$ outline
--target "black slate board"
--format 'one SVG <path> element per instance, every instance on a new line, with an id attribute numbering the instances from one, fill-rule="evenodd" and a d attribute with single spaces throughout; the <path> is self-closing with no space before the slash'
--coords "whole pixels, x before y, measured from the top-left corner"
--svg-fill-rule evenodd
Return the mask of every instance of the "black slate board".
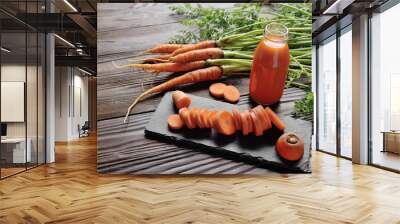
<path id="1" fill-rule="evenodd" d="M 185 145 L 194 146 L 200 150 L 209 153 L 217 154 L 224 157 L 254 164 L 281 172 L 311 173 L 310 161 L 311 153 L 311 123 L 303 120 L 297 119 L 277 113 L 287 126 L 285 132 L 296 132 L 305 141 L 305 152 L 301 160 L 294 162 L 287 161 L 279 157 L 275 150 L 275 142 L 281 133 L 275 129 L 271 129 L 258 138 L 253 135 L 245 136 L 238 132 L 232 136 L 224 136 L 217 133 L 213 130 L 201 129 L 189 129 L 185 128 L 177 131 L 172 131 L 168 128 L 167 121 L 168 116 L 177 112 L 172 101 L 171 92 L 167 92 L 164 96 L 150 121 L 145 128 L 146 137 L 160 139 L 166 141 Z M 235 105 L 202 97 L 200 97 L 188 94 L 192 100 L 191 107 L 225 110 L 230 111 Z"/>

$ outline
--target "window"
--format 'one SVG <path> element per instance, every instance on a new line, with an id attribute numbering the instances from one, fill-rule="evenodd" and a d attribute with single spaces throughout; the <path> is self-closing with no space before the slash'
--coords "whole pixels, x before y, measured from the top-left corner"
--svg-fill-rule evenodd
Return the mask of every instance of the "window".
<path id="1" fill-rule="evenodd" d="M 342 30 L 340 38 L 340 103 L 340 154 L 345 157 L 352 158 L 352 34 L 351 25 Z"/>
<path id="2" fill-rule="evenodd" d="M 3 116 L 0 118 L 2 137 L 0 147 L 0 178 L 4 178 L 37 166 L 45 162 L 45 60 L 46 56 L 45 47 L 45 35 L 39 31 L 5 13 L 0 12 L 0 45 L 1 49 L 0 66 L 0 86 L 1 98 L 0 111 Z M 18 2 L 19 15 L 22 16 L 26 13 L 40 13 L 44 1 L 35 1 L 33 2 Z M 10 2 L 6 4 L 15 5 L 15 2 Z"/>
<path id="3" fill-rule="evenodd" d="M 400 65 L 398 59 L 398 52 L 400 52 L 400 46 L 398 39 L 400 32 L 397 28 L 400 20 L 400 6 L 399 4 L 379 14 L 375 14 L 371 19 L 371 78 L 370 117 L 371 122 L 370 129 L 370 135 L 372 143 L 371 148 L 371 161 L 373 164 L 397 170 L 400 170 L 400 105 L 399 101 L 400 89 Z"/>
<path id="4" fill-rule="evenodd" d="M 318 103 L 317 107 L 318 113 L 318 134 L 317 132 L 318 149 L 324 151 L 332 153 L 336 153 L 336 82 L 336 36 L 333 36 L 319 45 L 317 62 L 318 64 Z"/>

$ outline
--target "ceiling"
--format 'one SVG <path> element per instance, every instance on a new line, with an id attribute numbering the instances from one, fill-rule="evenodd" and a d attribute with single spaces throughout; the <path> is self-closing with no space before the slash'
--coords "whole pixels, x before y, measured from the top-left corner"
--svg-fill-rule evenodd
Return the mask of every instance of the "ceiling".
<path id="1" fill-rule="evenodd" d="M 325 39 L 333 34 L 337 31 L 352 23 L 352 19 L 359 16 L 360 14 L 367 13 L 374 10 L 379 7 L 391 0 L 313 0 L 313 43 L 315 44 Z"/>
<path id="2" fill-rule="evenodd" d="M 36 55 L 36 38 L 33 42 L 32 38 L 36 37 L 37 33 L 52 32 L 56 33 L 55 43 L 56 65 L 69 66 L 78 66 L 95 74 L 96 72 L 97 20 L 96 16 L 97 4 L 97 0 L 47 0 L 47 6 L 45 0 L 0 0 L 0 21 L 2 33 L 2 46 L 12 50 L 7 56 L 8 60 L 22 58 L 27 55 L 30 58 Z M 27 49 L 28 54 L 26 54 L 25 46 L 28 46 Z M 28 45 L 24 42 L 27 41 Z"/>

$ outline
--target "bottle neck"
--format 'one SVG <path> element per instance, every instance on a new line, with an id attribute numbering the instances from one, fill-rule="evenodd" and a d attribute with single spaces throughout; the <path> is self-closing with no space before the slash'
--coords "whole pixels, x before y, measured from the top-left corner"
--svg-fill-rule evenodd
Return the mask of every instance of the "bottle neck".
<path id="1" fill-rule="evenodd" d="M 265 34 L 267 35 L 264 35 L 264 39 L 266 40 L 275 42 L 280 43 L 286 43 L 286 40 L 284 36 L 278 36 L 269 34 Z"/>
<path id="2" fill-rule="evenodd" d="M 277 23 L 271 23 L 265 26 L 264 38 L 270 41 L 282 43 L 286 43 L 286 42 L 288 38 L 288 31 L 287 27 L 281 24 Z"/>

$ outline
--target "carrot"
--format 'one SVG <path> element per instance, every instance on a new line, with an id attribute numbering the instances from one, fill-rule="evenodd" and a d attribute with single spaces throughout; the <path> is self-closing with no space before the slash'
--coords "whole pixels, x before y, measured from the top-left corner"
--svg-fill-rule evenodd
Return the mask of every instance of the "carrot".
<path id="1" fill-rule="evenodd" d="M 247 135 L 250 133 L 249 128 L 249 123 L 248 121 L 249 111 L 247 110 L 242 113 L 241 113 L 242 129 L 242 134 L 246 136 Z"/>
<path id="2" fill-rule="evenodd" d="M 204 60 L 211 59 L 223 58 L 224 54 L 224 51 L 219 48 L 205 48 L 207 49 L 202 49 L 190 51 L 170 57 L 169 60 L 176 63 L 186 63 L 194 61 Z"/>
<path id="3" fill-rule="evenodd" d="M 251 112 L 250 110 L 250 115 L 254 129 L 254 132 L 255 136 L 261 136 L 263 133 L 263 125 L 261 121 L 260 122 L 259 118 L 254 111 L 253 109 Z"/>
<path id="4" fill-rule="evenodd" d="M 223 97 L 224 94 L 224 90 L 226 86 L 226 84 L 222 83 L 212 83 L 214 84 L 210 85 L 209 89 L 210 95 L 211 95 L 217 98 Z"/>
<path id="5" fill-rule="evenodd" d="M 180 109 L 184 107 L 189 107 L 189 106 L 191 103 L 191 98 L 184 93 L 184 92 L 177 90 L 172 93 L 172 98 L 175 105 L 177 109 Z"/>
<path id="6" fill-rule="evenodd" d="M 193 108 L 190 110 L 189 117 L 192 122 L 194 127 L 192 128 L 200 127 L 200 126 L 197 120 L 197 113 L 199 109 L 197 108 Z"/>
<path id="7" fill-rule="evenodd" d="M 146 91 L 139 95 L 129 107 L 124 120 L 124 123 L 126 123 L 129 116 L 130 112 L 135 105 L 141 100 L 146 97 L 152 94 L 163 92 L 177 86 L 187 84 L 219 79 L 222 76 L 223 72 L 221 68 L 217 66 L 210 67 L 193 71 L 187 73 L 178 77 L 176 77 L 164 83 L 154 87 Z"/>
<path id="8" fill-rule="evenodd" d="M 229 85 L 224 88 L 224 98 L 227 102 L 234 103 L 238 102 L 240 97 L 240 93 L 238 89 L 235 87 L 231 85 Z"/>
<path id="9" fill-rule="evenodd" d="M 265 124 L 264 127 L 264 131 L 268 130 L 273 127 L 272 126 L 271 120 L 268 114 L 261 105 L 260 105 L 255 108 L 258 112 L 261 117 L 263 117 L 264 123 Z"/>
<path id="10" fill-rule="evenodd" d="M 215 41 L 204 41 L 194 44 L 187 45 L 176 50 L 172 53 L 174 56 L 182 53 L 199 49 L 210 48 L 215 48 L 217 46 Z"/>
<path id="11" fill-rule="evenodd" d="M 247 117 L 246 117 L 249 124 L 249 133 L 252 133 L 254 131 L 254 127 L 251 117 L 250 111 L 248 111 Z"/>
<path id="12" fill-rule="evenodd" d="M 232 113 L 235 123 L 236 129 L 238 130 L 242 130 L 241 118 L 239 110 L 235 108 L 232 109 Z"/>
<path id="13" fill-rule="evenodd" d="M 179 115 L 182 120 L 183 120 L 187 127 L 192 129 L 193 127 L 194 129 L 194 125 L 193 123 L 190 119 L 189 114 L 190 116 L 190 111 L 186 108 L 181 108 L 179 111 Z"/>
<path id="14" fill-rule="evenodd" d="M 225 135 L 231 135 L 235 133 L 236 131 L 236 130 L 233 118 L 231 114 L 232 113 L 226 112 L 228 111 L 223 111 L 218 114 L 216 122 L 216 128 L 217 132 L 218 132 Z"/>
<path id="15" fill-rule="evenodd" d="M 155 47 L 145 51 L 145 53 L 171 53 L 185 46 L 186 45 L 178 44 L 161 44 Z"/>
<path id="16" fill-rule="evenodd" d="M 214 122 L 216 119 L 218 112 L 219 111 L 214 110 L 212 111 L 208 114 L 208 119 L 210 124 L 210 128 L 213 128 L 214 126 Z"/>
<path id="17" fill-rule="evenodd" d="M 144 59 L 143 62 L 144 63 L 151 63 L 164 62 L 168 62 L 169 58 L 172 57 L 172 54 L 167 54 L 165 55 L 161 55 L 157 57 L 149 58 Z"/>
<path id="18" fill-rule="evenodd" d="M 127 67 L 140 68 L 146 71 L 155 72 L 184 72 L 206 67 L 206 65 L 207 65 L 205 61 L 193 61 L 193 62 L 181 64 L 182 63 L 169 63 L 149 64 L 129 64 L 124 67 Z"/>
<path id="19" fill-rule="evenodd" d="M 283 121 L 277 116 L 279 115 L 276 115 L 276 113 L 272 111 L 269 107 L 266 107 L 265 109 L 268 114 L 270 119 L 272 123 L 277 128 L 282 131 L 285 129 L 285 125 Z"/>
<path id="20" fill-rule="evenodd" d="M 193 116 L 194 115 L 193 110 L 189 110 L 191 111 L 188 111 L 188 116 L 187 118 L 188 126 L 191 130 L 192 129 L 197 127 L 197 125 L 196 121 Z"/>
<path id="21" fill-rule="evenodd" d="M 204 124 L 201 117 L 201 112 L 202 114 L 204 109 L 199 109 L 195 111 L 194 117 L 196 122 L 196 126 L 199 128 L 204 128 Z"/>
<path id="22" fill-rule="evenodd" d="M 173 114 L 169 116 L 167 122 L 168 120 L 168 127 L 171 129 L 176 130 L 180 129 L 184 126 L 184 122 L 182 120 L 179 115 L 175 114 Z"/>
<path id="23" fill-rule="evenodd" d="M 267 114 L 266 114 L 264 109 L 263 106 L 259 105 L 258 106 L 252 109 L 255 113 L 257 117 L 258 116 L 263 128 L 263 131 L 268 130 L 270 127 L 271 129 L 271 123 L 269 118 Z"/>
<path id="24" fill-rule="evenodd" d="M 277 141 L 276 144 L 276 150 L 279 155 L 283 158 L 290 161 L 295 161 L 301 159 L 304 153 L 304 141 L 294 133 L 286 133 L 282 135 L 281 135 Z"/>
<path id="25" fill-rule="evenodd" d="M 208 121 L 208 116 L 209 112 L 207 108 L 205 108 L 201 113 L 200 115 L 201 117 L 202 122 L 204 126 L 204 128 L 210 128 L 210 125 Z"/>

